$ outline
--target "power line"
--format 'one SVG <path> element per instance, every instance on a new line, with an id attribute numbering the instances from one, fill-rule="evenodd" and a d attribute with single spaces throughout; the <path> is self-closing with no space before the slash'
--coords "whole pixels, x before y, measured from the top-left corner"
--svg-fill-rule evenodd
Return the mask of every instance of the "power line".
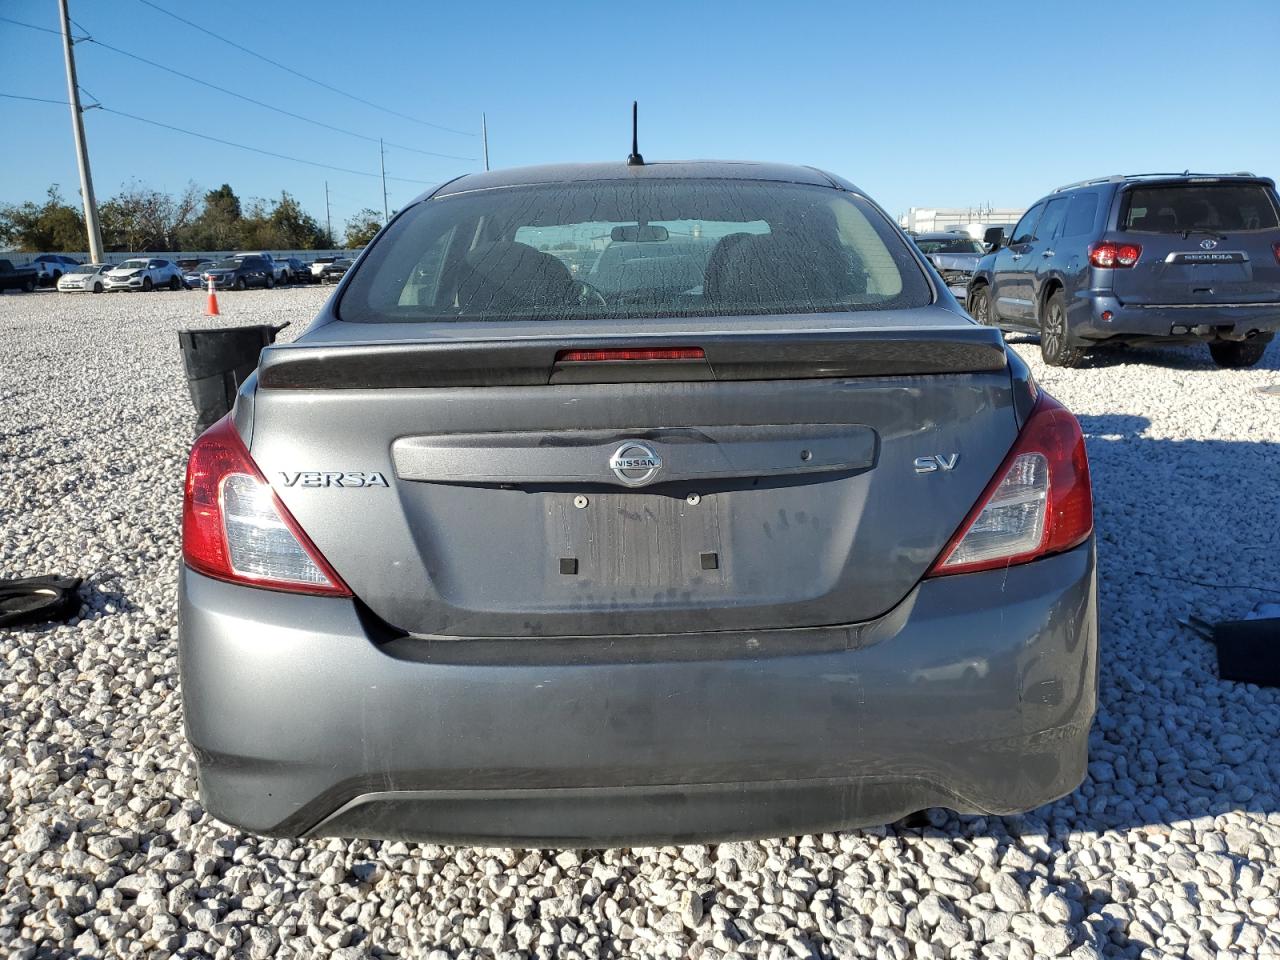
<path id="1" fill-rule="evenodd" d="M 299 114 L 199 78 L 96 38 L 81 27 L 87 35 L 77 38 L 77 42 L 88 42 L 113 52 L 230 96 L 289 117 L 346 135 L 369 142 L 382 142 L 379 138 L 366 135 Z M 430 151 L 386 141 L 386 145 L 401 150 L 442 159 L 476 162 L 476 158 Z M 32 29 L 59 35 L 56 31 L 0 17 L 0 19 Z"/>
<path id="2" fill-rule="evenodd" d="M 97 108 L 104 112 L 205 140 L 279 159 L 364 177 L 381 178 L 381 174 L 347 168 L 283 154 L 197 132 L 159 121 L 114 109 L 98 103 Z M 67 106 L 69 101 L 0 93 L 0 97 L 11 99 L 54 104 Z M 433 185 L 434 181 L 425 181 L 409 178 L 387 175 L 386 179 L 407 183 L 422 185 Z"/>
<path id="3" fill-rule="evenodd" d="M 61 37 L 61 31 L 23 22 L 6 17 L 0 16 L 0 21 L 2 21 L 27 28 Z M 78 41 L 86 38 L 73 38 Z"/>
<path id="4" fill-rule="evenodd" d="M 65 106 L 70 106 L 69 101 L 46 98 L 0 93 L 0 97 L 11 99 L 54 104 Z"/>
<path id="5" fill-rule="evenodd" d="M 406 120 L 447 132 L 463 136 L 475 136 L 475 134 L 417 118 L 378 104 L 342 90 L 265 56 L 197 23 L 186 19 L 149 0 L 137 0 L 142 4 L 149 7 L 256 58 L 325 89 L 379 110 Z"/>
<path id="6" fill-rule="evenodd" d="M 125 112 L 102 106 L 104 112 L 128 118 L 140 122 L 225 145 L 280 159 L 350 174 L 368 177 L 380 178 L 382 174 L 361 171 L 283 154 L 227 140 Z M 387 179 L 416 184 L 431 185 L 433 181 L 425 181 L 388 175 Z"/>
<path id="7" fill-rule="evenodd" d="M 84 38 L 90 43 L 225 94 L 274 112 L 336 132 L 370 142 L 380 142 L 379 138 L 368 136 L 286 110 L 275 105 L 237 92 L 170 67 L 100 40 L 92 36 Z M 435 152 L 393 143 L 387 143 L 394 148 L 437 158 L 474 162 L 476 158 Z"/>

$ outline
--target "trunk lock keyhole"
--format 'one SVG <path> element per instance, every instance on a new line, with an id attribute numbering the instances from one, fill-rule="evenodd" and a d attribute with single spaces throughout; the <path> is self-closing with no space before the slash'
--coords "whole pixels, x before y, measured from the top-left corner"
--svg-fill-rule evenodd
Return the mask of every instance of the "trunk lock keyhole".
<path id="1" fill-rule="evenodd" d="M 589 502 L 588 498 L 583 495 L 578 495 L 574 497 L 573 503 L 576 508 L 583 509 L 587 507 Z"/>
<path id="2" fill-rule="evenodd" d="M 807 449 L 802 449 L 800 453 L 800 459 L 805 462 L 812 460 L 812 452 Z"/>

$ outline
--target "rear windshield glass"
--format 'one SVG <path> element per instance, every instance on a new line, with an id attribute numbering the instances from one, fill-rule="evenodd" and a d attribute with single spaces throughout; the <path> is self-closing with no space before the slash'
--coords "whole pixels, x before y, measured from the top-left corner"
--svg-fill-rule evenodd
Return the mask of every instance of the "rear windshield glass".
<path id="1" fill-rule="evenodd" d="M 1126 206 L 1122 213 L 1120 229 L 1158 233 L 1180 233 L 1199 230 L 1230 232 L 1277 229 L 1277 212 L 1270 190 L 1262 184 L 1189 184 L 1181 184 L 1131 188 L 1127 193 Z"/>
<path id="2" fill-rule="evenodd" d="M 870 204 L 855 195 L 828 188 L 770 182 L 708 179 L 563 183 L 478 191 L 423 202 L 404 212 L 374 244 L 351 278 L 339 305 L 341 319 L 355 322 L 552 319 L 620 319 L 650 317 L 779 314 L 920 306 L 932 302 L 925 276 L 899 236 Z"/>
<path id="3" fill-rule="evenodd" d="M 963 236 L 958 236 L 953 238 L 932 239 L 928 238 L 916 238 L 916 245 L 926 254 L 961 254 L 984 253 L 986 249 L 979 241 Z"/>

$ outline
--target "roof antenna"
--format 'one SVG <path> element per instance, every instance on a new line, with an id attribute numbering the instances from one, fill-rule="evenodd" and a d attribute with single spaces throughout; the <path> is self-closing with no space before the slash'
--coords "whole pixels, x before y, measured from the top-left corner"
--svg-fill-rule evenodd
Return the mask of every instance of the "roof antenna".
<path id="1" fill-rule="evenodd" d="M 638 106 L 637 101 L 633 101 L 632 122 L 633 120 L 633 135 L 632 150 L 627 159 L 627 165 L 632 166 L 642 166 L 645 162 L 638 150 Z"/>

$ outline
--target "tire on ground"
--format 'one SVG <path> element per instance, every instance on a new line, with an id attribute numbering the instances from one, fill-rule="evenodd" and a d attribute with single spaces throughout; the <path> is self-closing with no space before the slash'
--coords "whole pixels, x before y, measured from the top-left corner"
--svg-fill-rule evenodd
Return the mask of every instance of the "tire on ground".
<path id="1" fill-rule="evenodd" d="M 1070 367 L 1079 366 L 1085 358 L 1086 351 L 1069 343 L 1065 295 L 1058 289 L 1044 303 L 1040 312 L 1040 346 L 1042 358 L 1049 366 Z"/>

